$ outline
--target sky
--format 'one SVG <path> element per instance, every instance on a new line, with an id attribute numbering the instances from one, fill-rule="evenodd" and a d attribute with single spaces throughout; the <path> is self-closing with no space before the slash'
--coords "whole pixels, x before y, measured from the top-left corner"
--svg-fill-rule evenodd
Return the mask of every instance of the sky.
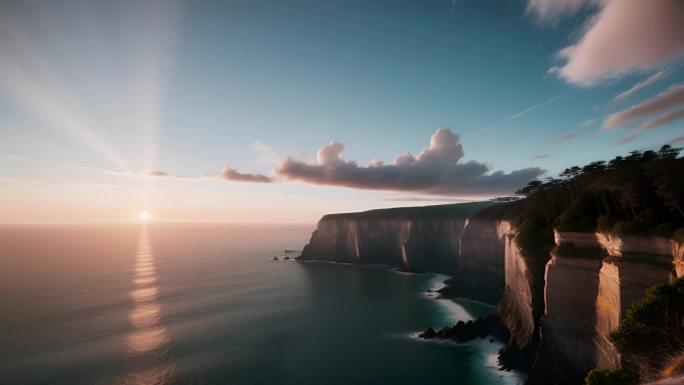
<path id="1" fill-rule="evenodd" d="M 325 0 L 163 1 L 0 1 L 0 223 L 135 222 L 142 211 L 150 212 L 154 221 L 189 222 L 314 223 L 322 214 L 385 207 L 469 201 L 509 195 L 532 179 L 557 175 L 564 168 L 669 144 L 684 147 L 684 4 L 679 0 L 541 0 L 472 1 L 456 0 L 329 1 Z"/>

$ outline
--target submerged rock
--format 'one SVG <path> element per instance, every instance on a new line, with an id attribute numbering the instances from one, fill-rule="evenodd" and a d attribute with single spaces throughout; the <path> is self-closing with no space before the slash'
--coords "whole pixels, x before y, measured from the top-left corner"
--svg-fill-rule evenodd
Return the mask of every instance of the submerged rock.
<path id="1" fill-rule="evenodd" d="M 435 331 L 432 327 L 428 327 L 426 330 L 418 334 L 418 337 L 425 339 L 431 339 L 435 337 L 437 335 Z"/>
<path id="2" fill-rule="evenodd" d="M 458 343 L 464 343 L 477 338 L 483 338 L 489 335 L 497 338 L 503 341 L 507 341 L 510 335 L 498 316 L 492 314 L 486 317 L 468 321 L 467 322 L 461 321 L 452 326 L 445 327 L 436 331 L 431 326 L 417 335 L 421 338 L 428 339 L 436 338 L 443 339 L 451 339 Z M 493 342 L 492 338 L 489 342 Z"/>

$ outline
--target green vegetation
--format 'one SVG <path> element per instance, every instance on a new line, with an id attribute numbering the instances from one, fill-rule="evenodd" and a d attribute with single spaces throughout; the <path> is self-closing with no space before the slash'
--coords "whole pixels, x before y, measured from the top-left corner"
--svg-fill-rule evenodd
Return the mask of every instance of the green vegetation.
<path id="1" fill-rule="evenodd" d="M 594 369 L 589 373 L 585 379 L 585 385 L 634 385 L 638 383 L 639 377 L 635 373 L 622 369 L 607 369 L 601 368 L 599 369 Z"/>
<path id="2" fill-rule="evenodd" d="M 533 221 L 536 227 L 541 228 L 551 225 L 564 231 L 592 231 L 596 229 L 618 233 L 654 233 L 671 235 L 684 224 L 684 184 L 680 181 L 684 172 L 684 159 L 678 157 L 680 149 L 665 145 L 658 151 L 632 152 L 626 157 L 619 156 L 608 162 L 600 161 L 591 163 L 583 167 L 574 166 L 563 171 L 558 178 L 550 178 L 545 181 L 534 180 L 517 192 L 528 197 L 521 210 L 516 215 L 522 223 Z"/>
<path id="3" fill-rule="evenodd" d="M 585 385 L 629 385 L 661 377 L 665 373 L 675 372 L 682 363 L 682 357 L 681 353 L 684 349 L 684 326 L 682 322 L 684 318 L 684 278 L 680 278 L 672 283 L 659 283 L 648 289 L 644 298 L 633 303 L 628 310 L 626 316 L 618 328 L 608 337 L 620 352 L 623 358 L 624 369 L 594 369 L 586 376 Z"/>
<path id="4" fill-rule="evenodd" d="M 660 373 L 668 363 L 673 354 L 684 351 L 684 326 L 682 322 L 684 318 L 684 278 L 681 278 L 670 284 L 664 282 L 647 289 L 645 298 L 632 304 L 628 310 L 626 316 L 616 331 L 611 334 L 609 338 L 622 354 L 625 361 L 630 367 L 637 368 L 643 373 Z"/>

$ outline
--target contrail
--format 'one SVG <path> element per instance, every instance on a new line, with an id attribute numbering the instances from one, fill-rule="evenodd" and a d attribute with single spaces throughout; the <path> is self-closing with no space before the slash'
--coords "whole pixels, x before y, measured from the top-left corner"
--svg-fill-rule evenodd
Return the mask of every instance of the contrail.
<path id="1" fill-rule="evenodd" d="M 497 122 L 465 134 L 466 135 L 470 135 L 480 133 L 503 124 L 524 115 L 537 109 L 543 106 L 553 102 L 570 93 L 572 90 L 553 97 L 547 100 L 541 102 L 507 117 L 504 119 Z"/>

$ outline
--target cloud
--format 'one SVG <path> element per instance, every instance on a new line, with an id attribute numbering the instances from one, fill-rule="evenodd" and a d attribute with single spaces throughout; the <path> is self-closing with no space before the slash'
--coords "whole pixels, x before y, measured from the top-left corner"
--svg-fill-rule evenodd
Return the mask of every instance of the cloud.
<path id="1" fill-rule="evenodd" d="M 629 143 L 634 141 L 637 137 L 637 135 L 631 135 L 616 141 L 611 144 L 616 145 L 621 145 Z"/>
<path id="2" fill-rule="evenodd" d="M 533 155 L 532 159 L 540 159 L 549 158 L 549 155 L 545 154 L 539 154 L 534 156 Z"/>
<path id="3" fill-rule="evenodd" d="M 559 67 L 552 68 L 551 72 L 555 73 L 568 82 L 585 86 L 589 86 L 635 72 L 647 71 L 660 68 L 672 62 L 684 54 L 684 2 L 680 0 L 649 0 L 646 7 L 644 0 L 605 0 L 597 1 L 565 0 L 528 0 L 528 8 L 544 20 L 571 15 L 586 5 L 592 3 L 599 4 L 599 11 L 587 22 L 580 38 L 576 43 L 561 50 L 557 56 L 565 62 Z"/>
<path id="4" fill-rule="evenodd" d="M 551 21 L 563 15 L 567 16 L 575 14 L 581 9 L 586 6 L 597 2 L 598 1 L 586 0 L 528 0 L 527 11 L 534 14 L 543 21 Z"/>
<path id="5" fill-rule="evenodd" d="M 620 101 L 628 98 L 636 93 L 642 89 L 647 87 L 669 76 L 672 72 L 668 70 L 663 70 L 653 75 L 647 79 L 636 84 L 629 89 L 617 95 L 612 101 Z"/>
<path id="6" fill-rule="evenodd" d="M 29 159 L 26 157 L 13 154 L 5 154 L 2 156 L 6 159 L 17 161 L 26 161 Z"/>
<path id="7" fill-rule="evenodd" d="M 594 124 L 596 121 L 595 117 L 594 119 L 590 119 L 582 122 L 578 125 L 582 128 L 585 128 L 590 126 Z"/>
<path id="8" fill-rule="evenodd" d="M 148 173 L 148 175 L 156 177 L 169 177 L 172 175 L 168 173 L 163 171 L 153 171 Z"/>
<path id="9" fill-rule="evenodd" d="M 657 95 L 651 99 L 609 116 L 605 121 L 603 125 L 603 129 L 612 129 L 633 121 L 647 115 L 663 111 L 684 103 L 684 82 L 671 88 Z"/>
<path id="10" fill-rule="evenodd" d="M 273 179 L 265 175 L 259 174 L 240 173 L 232 167 L 226 166 L 223 170 L 218 176 L 226 180 L 239 182 L 254 183 L 272 183 Z"/>
<path id="11" fill-rule="evenodd" d="M 641 127 L 644 130 L 649 130 L 674 121 L 684 118 L 684 108 L 669 112 L 657 117 L 657 118 L 650 120 L 644 123 Z"/>
<path id="12" fill-rule="evenodd" d="M 256 139 L 253 143 L 252 147 L 259 155 L 259 159 L 258 157 L 259 162 L 264 163 L 273 163 L 278 161 L 281 157 L 274 149 L 274 148 Z"/>
<path id="13" fill-rule="evenodd" d="M 684 143 L 684 134 L 682 135 L 680 135 L 674 138 L 668 142 L 669 144 Z"/>
<path id="14" fill-rule="evenodd" d="M 549 143 L 554 144 L 565 142 L 573 139 L 576 135 L 574 134 L 567 134 L 553 140 Z"/>
<path id="15" fill-rule="evenodd" d="M 377 161 L 365 166 L 359 166 L 356 161 L 342 159 L 341 155 L 345 148 L 343 143 L 334 141 L 318 150 L 317 163 L 310 163 L 288 158 L 275 167 L 274 172 L 292 181 L 321 185 L 339 186 L 360 189 L 396 191 L 438 195 L 477 196 L 493 196 L 511 193 L 545 171 L 536 167 L 517 170 L 507 174 L 501 171 L 491 172 L 486 165 L 474 161 L 460 162 L 464 155 L 459 135 L 452 133 L 450 129 L 441 128 L 432 135 L 429 146 L 422 149 L 416 158 L 408 151 L 396 157 L 390 165 Z"/>

